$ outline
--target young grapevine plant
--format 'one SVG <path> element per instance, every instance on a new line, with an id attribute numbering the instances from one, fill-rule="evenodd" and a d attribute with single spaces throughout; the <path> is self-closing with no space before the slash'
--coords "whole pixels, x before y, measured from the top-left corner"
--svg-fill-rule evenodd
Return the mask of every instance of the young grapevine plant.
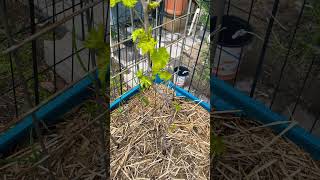
<path id="1" fill-rule="evenodd" d="M 167 71 L 165 69 L 169 61 L 170 56 L 165 47 L 156 48 L 157 42 L 152 36 L 152 28 L 148 26 L 149 22 L 144 22 L 146 28 L 139 28 L 133 31 L 132 38 L 133 42 L 137 44 L 137 46 L 141 51 L 143 55 L 147 55 L 149 59 L 149 63 L 150 69 L 146 74 L 141 71 L 137 71 L 137 77 L 139 78 L 142 89 L 146 89 L 150 87 L 153 83 L 157 76 L 162 80 L 167 81 L 171 78 L 171 74 Z M 144 8 L 145 16 L 149 14 L 146 14 L 160 5 L 160 2 L 154 1 L 140 0 Z M 134 8 L 138 0 L 111 0 L 110 4 L 113 8 L 117 3 L 122 2 L 124 6 L 130 8 Z"/>

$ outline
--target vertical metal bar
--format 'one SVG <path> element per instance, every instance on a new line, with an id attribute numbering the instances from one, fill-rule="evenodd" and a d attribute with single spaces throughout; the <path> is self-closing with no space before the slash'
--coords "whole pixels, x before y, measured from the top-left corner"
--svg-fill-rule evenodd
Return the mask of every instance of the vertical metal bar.
<path id="1" fill-rule="evenodd" d="M 196 38 L 196 34 L 198 29 L 197 26 L 198 25 L 197 21 L 200 17 L 200 15 L 202 11 L 201 6 L 200 9 L 199 16 L 198 16 L 196 21 L 195 22 L 195 30 L 193 34 L 192 43 L 190 49 L 191 47 L 190 54 L 188 55 L 192 56 L 193 49 Z M 187 64 L 188 68 L 190 65 L 191 59 L 188 61 L 188 66 Z M 200 49 L 199 50 L 200 52 Z"/>
<path id="2" fill-rule="evenodd" d="M 210 37 L 212 32 L 214 32 L 215 29 L 219 29 L 220 26 L 222 26 L 222 19 L 224 14 L 225 0 L 217 0 L 215 1 L 211 1 L 210 6 L 211 4 L 210 13 L 211 17 L 210 18 Z M 210 40 L 210 54 L 211 52 L 210 61 L 210 74 L 213 72 L 215 55 L 220 32 L 218 31 L 214 36 L 213 41 L 211 37 Z M 214 174 L 217 158 L 214 158 L 213 154 L 214 150 L 211 146 L 210 151 L 210 179 L 214 179 L 213 174 Z M 211 106 L 210 108 L 210 112 L 214 111 L 213 103 L 214 105 L 214 99 L 213 95 L 214 87 L 213 81 L 210 80 L 210 102 Z M 214 127 L 214 124 L 213 124 L 215 120 L 213 116 L 210 116 L 210 127 Z M 210 128 L 210 140 L 211 142 L 214 134 L 213 128 Z M 216 18 L 214 23 L 214 20 L 212 23 L 211 19 L 214 18 L 215 16 Z M 212 80 L 212 75 L 211 78 Z"/>
<path id="3" fill-rule="evenodd" d="M 179 60 L 179 65 L 180 65 L 182 61 L 182 56 L 183 58 L 182 54 L 184 50 L 184 47 L 186 42 L 187 28 L 190 15 L 191 9 L 192 0 L 189 0 L 188 9 L 187 14 L 188 14 L 186 19 L 185 28 L 183 33 L 183 37 L 184 37 L 182 41 L 181 50 L 181 54 Z M 178 69 L 177 72 L 181 71 L 180 70 L 178 65 Z M 175 60 L 174 67 L 176 67 L 176 62 Z M 178 47 L 179 41 L 178 43 L 177 41 L 177 49 Z"/>
<path id="4" fill-rule="evenodd" d="M 251 19 L 252 11 L 253 11 L 254 3 L 256 1 L 252 0 L 251 0 L 250 9 L 248 15 L 247 23 L 249 24 L 249 23 Z"/>
<path id="5" fill-rule="evenodd" d="M 255 90 L 258 82 L 258 80 L 260 76 L 262 71 L 262 67 L 264 62 L 266 51 L 270 37 L 271 33 L 273 27 L 274 19 L 276 16 L 278 10 L 279 0 L 275 0 L 274 5 L 273 3 L 272 15 L 269 20 L 268 26 L 266 32 L 266 34 L 264 40 L 263 46 L 260 54 L 258 63 L 255 75 L 251 89 L 250 93 L 250 97 L 253 97 L 254 95 Z"/>
<path id="6" fill-rule="evenodd" d="M 12 87 L 14 99 L 15 113 L 15 117 L 18 117 L 19 115 L 19 111 L 17 101 L 16 91 L 15 82 L 15 78 L 13 64 L 12 55 L 10 52 L 9 56 L 10 66 L 11 77 Z M 7 9 L 6 1 L 3 1 L 3 9 Z M 7 46 L 10 47 L 10 42 L 8 42 Z M 0 22 L 1 24 L 1 20 L 0 18 Z M 6 11 L 5 13 L 7 13 Z"/>
<path id="7" fill-rule="evenodd" d="M 117 23 L 116 21 L 117 25 L 117 34 L 118 32 L 117 39 L 118 43 L 120 43 L 120 27 L 119 23 L 120 25 L 119 20 L 119 4 L 117 4 L 116 7 L 116 14 L 117 18 L 116 19 Z M 120 44 L 118 46 L 118 55 L 119 67 L 119 71 L 120 73 L 122 69 L 121 64 L 121 59 Z M 122 74 L 119 75 L 120 81 L 120 95 L 122 95 L 123 94 L 122 89 Z"/>
<path id="8" fill-rule="evenodd" d="M 17 103 L 16 89 L 15 84 L 14 70 L 13 67 L 12 56 L 13 55 L 9 54 L 10 65 L 11 77 L 12 86 L 14 98 L 15 110 L 15 116 L 18 117 L 19 113 L 19 111 Z"/>
<path id="9" fill-rule="evenodd" d="M 302 87 L 300 89 L 299 94 L 296 101 L 292 111 L 291 112 L 291 116 L 290 114 L 289 120 L 291 120 L 292 116 L 293 116 L 297 107 L 297 106 L 299 103 L 301 99 L 302 94 L 304 90 L 306 84 L 310 74 L 312 70 L 312 68 L 316 59 L 317 59 L 317 57 L 315 54 L 314 56 L 311 63 L 310 64 L 306 75 L 303 81 Z"/>
<path id="10" fill-rule="evenodd" d="M 85 38 L 85 33 L 84 20 L 84 16 L 82 12 L 81 14 L 81 26 L 82 32 L 81 30 L 82 34 L 82 39 L 84 42 Z M 80 0 L 80 8 L 83 8 L 83 0 Z"/>
<path id="11" fill-rule="evenodd" d="M 284 74 L 285 67 L 286 67 L 289 56 L 291 52 L 296 35 L 301 19 L 304 11 L 305 3 L 306 5 L 306 0 L 304 0 L 303 3 L 302 7 L 301 7 L 299 15 L 297 20 L 296 23 L 294 31 L 289 43 L 288 51 L 287 51 L 283 65 L 282 65 L 279 78 L 276 84 L 276 87 L 273 93 L 270 105 L 270 107 L 271 109 L 276 98 L 277 93 L 278 93 L 281 81 Z"/>
<path id="12" fill-rule="evenodd" d="M 37 45 L 36 40 L 33 40 L 32 43 L 32 53 L 33 69 L 34 85 L 35 103 L 37 106 L 39 103 L 39 86 L 38 71 L 37 54 Z M 34 4 L 33 0 L 29 0 L 29 8 L 30 20 L 31 34 L 34 34 L 36 30 L 35 23 L 34 5 Z"/>
<path id="13" fill-rule="evenodd" d="M 206 56 L 204 64 L 202 67 L 200 74 L 198 83 L 197 83 L 196 87 L 199 87 L 200 81 L 201 83 L 200 79 L 203 79 L 201 77 L 203 76 L 204 70 L 206 67 L 205 67 L 208 62 L 207 62 L 209 58 L 209 53 L 206 53 Z M 210 72 L 208 75 L 210 76 Z M 190 85 L 191 87 L 191 84 Z"/>
<path id="14" fill-rule="evenodd" d="M 231 0 L 228 0 L 227 13 L 227 15 L 229 15 L 231 3 Z"/>
<path id="15" fill-rule="evenodd" d="M 133 47 L 131 48 L 133 48 L 134 58 L 134 62 L 136 65 L 136 71 L 139 71 L 139 64 L 137 64 L 137 52 L 135 43 L 133 43 Z M 134 27 L 134 17 L 132 9 L 130 9 L 130 17 L 132 29 L 134 29 L 135 25 Z M 137 78 L 133 78 L 132 84 L 133 86 L 133 81 L 137 80 L 135 79 Z"/>
<path id="16" fill-rule="evenodd" d="M 162 24 L 163 22 L 163 18 L 164 8 L 164 4 L 166 2 L 163 2 L 162 4 L 161 2 L 159 9 L 161 9 L 159 13 L 159 24 Z M 162 25 L 159 30 L 159 49 L 161 47 L 162 33 Z"/>
<path id="17" fill-rule="evenodd" d="M 244 48 L 242 46 L 241 49 L 239 60 L 237 67 L 237 68 L 234 80 L 233 81 L 233 85 L 234 87 L 237 81 L 237 77 L 240 69 L 241 60 L 243 55 Z M 253 9 L 254 5 L 254 2 L 256 1 L 252 0 L 251 0 L 250 9 L 248 15 L 247 21 L 247 25 L 250 26 L 250 22 Z"/>
<path id="18" fill-rule="evenodd" d="M 74 77 L 74 47 L 73 49 L 74 45 L 74 41 L 71 42 L 72 46 L 72 54 L 73 54 L 71 58 L 72 67 L 71 70 L 72 68 L 71 73 L 71 80 L 73 83 Z M 72 11 L 74 14 L 75 10 L 75 0 L 72 0 Z M 73 16 L 72 21 L 72 29 L 76 28 L 75 27 L 75 20 Z M 76 35 L 75 37 L 77 37 Z M 76 39 L 75 41 L 77 41 Z"/>
<path id="19" fill-rule="evenodd" d="M 201 50 L 200 50 L 203 44 L 204 39 L 208 24 L 210 17 L 208 16 L 206 23 L 206 24 L 202 37 L 200 45 L 198 52 L 196 61 L 194 66 L 192 75 L 189 88 L 188 87 L 188 91 L 190 91 L 190 87 L 193 81 L 193 79 L 195 72 L 198 61 L 200 54 Z"/>
<path id="20" fill-rule="evenodd" d="M 57 84 L 56 69 L 56 29 L 53 29 L 53 57 L 54 55 L 53 60 L 53 65 L 54 81 L 54 92 L 56 92 L 57 88 Z M 56 7 L 55 1 L 56 0 L 52 0 L 53 16 L 53 25 L 55 22 L 56 12 L 55 5 Z"/>
<path id="21" fill-rule="evenodd" d="M 320 112 L 314 121 L 311 128 L 310 128 L 309 132 L 312 133 L 315 126 L 319 121 L 320 119 Z"/>
<path id="22" fill-rule="evenodd" d="M 178 0 L 174 0 L 174 11 L 173 18 L 174 22 L 173 20 L 171 26 L 172 30 L 171 37 L 171 41 L 173 41 L 173 35 L 175 30 L 174 25 L 176 23 L 175 18 L 176 20 L 176 10 L 175 12 L 176 6 L 176 1 Z M 171 58 L 172 52 L 172 47 L 174 44 L 170 46 L 170 52 L 169 53 Z M 176 60 L 175 58 L 174 65 L 174 69 L 176 65 L 175 66 L 176 62 Z M 177 44 L 178 46 L 178 41 Z M 167 17 L 168 19 L 168 16 Z"/>
<path id="23" fill-rule="evenodd" d="M 240 66 L 243 54 L 243 47 L 241 47 L 241 49 L 239 59 L 237 66 L 235 77 L 233 81 L 233 87 L 234 87 L 237 81 L 237 77 L 240 69 Z"/>

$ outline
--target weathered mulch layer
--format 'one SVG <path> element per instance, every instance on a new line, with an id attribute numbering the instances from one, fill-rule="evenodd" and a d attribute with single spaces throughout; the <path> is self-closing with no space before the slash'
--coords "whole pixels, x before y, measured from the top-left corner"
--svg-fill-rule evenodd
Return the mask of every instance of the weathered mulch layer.
<path id="1" fill-rule="evenodd" d="M 130 100 L 111 113 L 111 132 L 115 141 L 110 140 L 111 174 L 112 179 L 208 179 L 209 175 L 209 113 L 196 103 L 176 98 L 171 102 L 172 91 L 159 85 L 157 89 L 163 92 L 155 94 L 153 89 L 135 96 Z M 49 156 L 41 156 L 39 143 L 35 140 L 25 143 L 29 145 L 10 156 L 0 161 L 0 179 L 49 179 L 50 176 L 56 179 L 103 179 L 104 171 L 101 156 L 101 133 L 97 116 L 104 117 L 98 113 L 94 102 L 85 104 L 66 115 L 61 123 L 53 127 L 48 127 L 44 137 L 46 146 L 49 152 Z M 109 153 L 106 147 L 104 153 Z"/>
<path id="2" fill-rule="evenodd" d="M 154 89 L 141 93 L 127 103 L 122 105 L 112 113 L 111 122 L 111 133 L 118 143 L 112 143 L 111 150 L 111 175 L 112 179 L 207 179 L 209 178 L 210 125 L 209 120 L 209 113 L 196 103 L 183 99 L 175 97 L 172 101 L 172 91 L 163 86 L 156 86 L 156 92 Z"/>
<path id="3" fill-rule="evenodd" d="M 87 103 L 77 108 L 70 112 L 62 119 L 60 123 L 45 130 L 44 140 L 49 153 L 49 155 L 41 154 L 41 149 L 37 139 L 26 140 L 24 147 L 18 147 L 20 150 L 7 157 L 0 160 L 0 179 L 6 179 L 11 180 L 22 179 L 33 180 L 37 179 L 41 180 L 52 179 L 66 180 L 73 179 L 104 179 L 104 171 L 101 158 L 102 151 L 101 140 L 101 132 L 99 126 L 100 125 L 98 117 L 104 118 L 103 115 L 97 114 L 97 110 L 94 106 L 96 105 L 94 101 L 93 103 Z M 30 133 L 31 138 L 35 132 Z"/>
<path id="4" fill-rule="evenodd" d="M 284 122 L 289 123 L 289 127 L 281 133 L 276 134 L 269 128 L 282 122 L 277 122 L 265 125 L 261 125 L 253 121 L 237 118 L 231 115 L 215 114 L 215 124 L 214 128 L 216 133 L 217 134 L 223 137 L 225 148 L 224 154 L 217 159 L 215 165 L 215 171 L 213 174 L 214 179 L 320 179 L 320 175 L 319 162 L 314 161 L 311 156 L 298 147 L 292 142 L 282 135 L 296 124 L 293 122 Z"/>

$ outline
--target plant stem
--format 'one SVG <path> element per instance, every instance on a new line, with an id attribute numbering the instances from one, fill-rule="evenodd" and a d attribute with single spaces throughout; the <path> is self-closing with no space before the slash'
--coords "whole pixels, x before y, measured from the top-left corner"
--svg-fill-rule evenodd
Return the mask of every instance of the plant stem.
<path id="1" fill-rule="evenodd" d="M 149 30 L 150 25 L 149 18 L 148 4 L 148 0 L 141 0 L 142 8 L 143 6 L 144 18 L 144 24 L 145 32 L 147 33 Z M 148 65 L 150 69 L 150 71 L 152 67 L 150 55 L 150 52 L 148 52 L 147 55 Z"/>

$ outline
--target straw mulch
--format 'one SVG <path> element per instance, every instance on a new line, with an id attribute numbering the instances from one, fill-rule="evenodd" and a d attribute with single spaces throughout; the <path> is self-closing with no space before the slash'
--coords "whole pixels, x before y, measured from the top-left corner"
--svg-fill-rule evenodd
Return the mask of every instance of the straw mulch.
<path id="1" fill-rule="evenodd" d="M 5 159 L 0 159 L 0 179 L 15 180 L 36 180 L 57 179 L 61 180 L 76 179 L 104 179 L 105 176 L 101 158 L 102 153 L 101 148 L 99 121 L 94 114 L 89 113 L 89 103 L 82 106 L 67 114 L 62 121 L 54 127 L 49 127 L 49 129 L 44 137 L 46 146 L 49 152 L 49 156 L 41 155 L 40 153 L 41 149 L 39 144 L 35 139 L 33 143 L 27 139 L 25 148 L 18 148 L 21 149 Z"/>
<path id="2" fill-rule="evenodd" d="M 209 143 L 210 135 L 209 113 L 196 103 L 182 99 L 176 98 L 172 102 L 172 91 L 165 87 L 158 85 L 156 89 L 150 90 L 140 94 L 113 112 L 111 118 L 111 133 L 118 143 L 111 143 L 111 148 L 110 152 L 111 158 L 111 179 L 195 179 L 200 180 L 209 178 Z"/>
<path id="3" fill-rule="evenodd" d="M 278 134 L 274 134 L 270 127 L 280 122 L 262 126 L 255 122 L 224 115 L 216 114 L 214 123 L 215 121 L 214 131 L 218 134 L 223 137 L 225 145 L 225 151 L 223 155 L 216 159 L 214 166 L 215 171 L 213 174 L 214 179 L 279 179 L 320 179 L 320 175 L 319 162 L 315 162 L 309 155 L 290 141 L 283 137 L 283 134 L 292 127 L 295 125 L 291 122 L 286 123 L 290 123 L 289 128 Z"/>

